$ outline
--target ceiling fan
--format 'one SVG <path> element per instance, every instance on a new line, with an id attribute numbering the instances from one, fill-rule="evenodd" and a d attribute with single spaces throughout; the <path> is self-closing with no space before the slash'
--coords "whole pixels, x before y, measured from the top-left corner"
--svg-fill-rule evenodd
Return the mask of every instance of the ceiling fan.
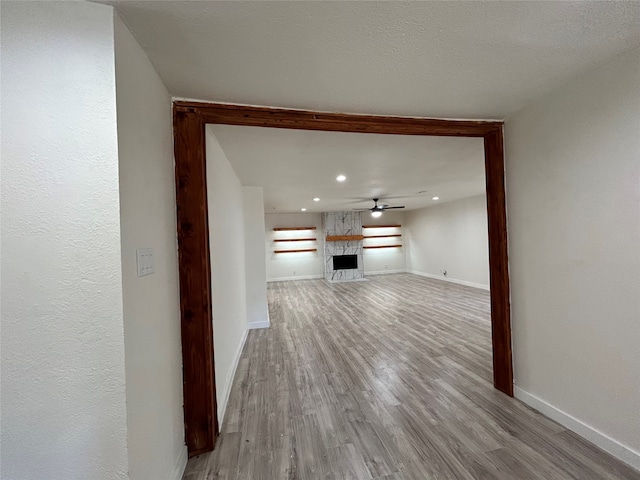
<path id="1" fill-rule="evenodd" d="M 371 215 L 374 217 L 380 217 L 385 210 L 392 209 L 402 209 L 406 206 L 391 206 L 384 204 L 378 204 L 379 198 L 373 198 L 374 204 L 373 208 L 365 209 L 353 209 L 359 211 L 371 211 Z"/>

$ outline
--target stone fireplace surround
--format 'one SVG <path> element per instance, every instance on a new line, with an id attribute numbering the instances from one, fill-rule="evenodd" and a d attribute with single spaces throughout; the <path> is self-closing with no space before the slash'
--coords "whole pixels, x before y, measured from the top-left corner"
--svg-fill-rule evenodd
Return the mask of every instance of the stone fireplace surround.
<path id="1" fill-rule="evenodd" d="M 324 274 L 327 281 L 333 282 L 356 281 L 364 279 L 363 246 L 363 240 L 354 240 L 324 241 Z M 325 238 L 332 236 L 341 236 L 362 235 L 362 225 L 361 212 L 329 212 L 323 214 L 322 221 L 323 231 Z M 333 270 L 333 257 L 338 255 L 357 255 L 357 269 Z"/>

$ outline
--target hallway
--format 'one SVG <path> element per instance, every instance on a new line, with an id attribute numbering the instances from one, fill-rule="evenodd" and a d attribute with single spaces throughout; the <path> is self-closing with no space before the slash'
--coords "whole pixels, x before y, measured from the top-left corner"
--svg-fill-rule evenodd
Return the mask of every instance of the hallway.
<path id="1" fill-rule="evenodd" d="M 485 291 L 408 274 L 369 277 L 369 281 L 334 284 L 321 280 L 270 283 L 268 292 L 271 329 L 250 331 L 236 375 L 216 451 L 189 460 L 184 480 L 213 479 L 418 479 L 639 479 L 636 472 L 573 433 L 492 387 L 489 294 Z"/>

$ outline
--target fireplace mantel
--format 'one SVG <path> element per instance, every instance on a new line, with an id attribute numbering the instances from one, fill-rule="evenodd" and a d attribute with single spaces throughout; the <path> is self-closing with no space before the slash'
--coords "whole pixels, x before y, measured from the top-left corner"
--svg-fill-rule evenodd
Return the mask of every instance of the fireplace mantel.
<path id="1" fill-rule="evenodd" d="M 364 239 L 364 235 L 329 235 L 326 237 L 326 241 L 330 242 L 347 241 L 360 241 Z"/>

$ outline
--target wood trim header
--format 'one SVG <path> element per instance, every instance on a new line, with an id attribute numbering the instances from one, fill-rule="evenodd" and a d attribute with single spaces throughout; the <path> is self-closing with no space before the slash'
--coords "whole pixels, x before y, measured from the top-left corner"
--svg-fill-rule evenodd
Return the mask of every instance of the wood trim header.
<path id="1" fill-rule="evenodd" d="M 241 105 L 236 105 L 187 101 L 174 101 L 175 111 L 200 112 L 204 122 L 210 124 L 220 124 L 328 131 L 384 134 L 482 137 L 502 127 L 502 121 L 470 120 L 458 120 L 406 117 L 397 117 L 321 112 Z"/>

